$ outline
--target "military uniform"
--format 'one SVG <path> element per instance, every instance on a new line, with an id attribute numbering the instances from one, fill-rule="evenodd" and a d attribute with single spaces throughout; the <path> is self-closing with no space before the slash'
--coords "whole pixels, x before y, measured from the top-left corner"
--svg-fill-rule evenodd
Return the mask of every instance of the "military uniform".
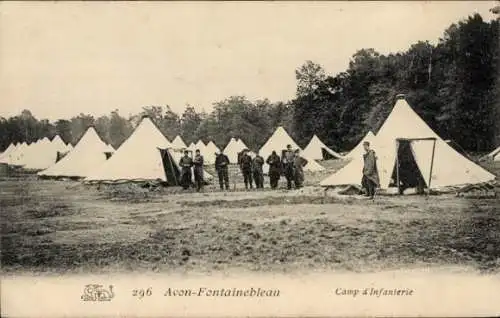
<path id="1" fill-rule="evenodd" d="M 294 163 L 295 156 L 294 152 L 290 151 L 287 150 L 284 154 L 282 160 L 284 172 L 287 182 L 287 189 L 291 189 L 292 187 L 292 182 L 293 182 L 295 178 Z"/>
<path id="2" fill-rule="evenodd" d="M 379 178 L 377 166 L 376 161 L 377 159 L 374 150 L 370 150 L 363 155 L 364 162 L 363 173 L 362 184 L 366 191 L 369 197 L 373 198 L 375 193 L 375 189 L 379 186 Z"/>
<path id="3" fill-rule="evenodd" d="M 181 166 L 181 185 L 184 189 L 188 189 L 191 186 L 192 182 L 192 174 L 191 170 L 193 166 L 193 159 L 188 156 L 184 156 L 180 159 L 179 164 L 180 168 Z"/>
<path id="4" fill-rule="evenodd" d="M 204 159 L 202 155 L 196 155 L 193 160 L 194 166 L 194 177 L 197 190 L 198 192 L 202 189 L 204 182 L 203 177 L 203 173 Z"/>
<path id="5" fill-rule="evenodd" d="M 268 172 L 270 180 L 270 185 L 272 189 L 273 189 L 277 188 L 278 184 L 281 174 L 282 168 L 281 161 L 280 157 L 276 154 L 272 154 L 267 158 L 266 162 L 269 166 L 269 172 Z"/>
<path id="6" fill-rule="evenodd" d="M 295 187 L 297 188 L 301 188 L 303 184 L 304 180 L 304 173 L 303 168 L 308 162 L 307 160 L 299 155 L 296 155 L 294 159 L 294 175 Z"/>
<path id="7" fill-rule="evenodd" d="M 264 183 L 263 168 L 264 161 L 263 157 L 262 157 L 258 155 L 253 159 L 252 170 L 253 168 L 253 175 L 256 186 L 256 188 L 262 188 L 264 187 Z"/>
<path id="8" fill-rule="evenodd" d="M 244 154 L 241 156 L 240 165 L 241 169 L 244 179 L 245 187 L 246 189 L 251 188 L 249 189 L 253 188 L 252 179 L 252 159 L 248 154 Z"/>
<path id="9" fill-rule="evenodd" d="M 224 154 L 218 154 L 215 160 L 215 167 L 218 174 L 220 189 L 223 190 L 225 185 L 226 190 L 229 190 L 229 181 L 228 172 L 229 158 Z"/>

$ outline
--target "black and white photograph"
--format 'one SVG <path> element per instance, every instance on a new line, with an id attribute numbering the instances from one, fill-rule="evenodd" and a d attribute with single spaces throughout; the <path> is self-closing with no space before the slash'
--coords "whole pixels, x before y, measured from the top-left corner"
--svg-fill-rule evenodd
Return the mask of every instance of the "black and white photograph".
<path id="1" fill-rule="evenodd" d="M 349 316 L 416 316 L 499 315 L 500 279 L 500 3 L 496 1 L 208 1 L 109 1 L 0 2 L 0 237 L 3 316 L 76 316 L 97 315 L 138 316 Z M 339 274 L 340 279 L 320 278 Z M 317 292 L 322 305 L 315 306 Z"/>

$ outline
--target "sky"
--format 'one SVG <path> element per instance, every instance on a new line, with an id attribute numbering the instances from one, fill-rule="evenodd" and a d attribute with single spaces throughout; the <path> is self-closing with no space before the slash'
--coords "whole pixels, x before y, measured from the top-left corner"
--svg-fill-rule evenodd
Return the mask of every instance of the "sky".
<path id="1" fill-rule="evenodd" d="M 308 59 L 321 64 L 328 74 L 334 75 L 346 70 L 351 56 L 361 48 L 373 48 L 383 54 L 404 51 L 419 40 L 436 43 L 448 26 L 476 12 L 488 21 L 494 16 L 488 11 L 498 3 L 493 1 L 450 2 L 446 1 L 372 2 L 99 2 L 0 2 L 0 116 L 7 117 L 17 115 L 24 109 L 29 109 L 39 119 L 46 118 L 52 121 L 84 113 L 99 116 L 118 108 L 123 116 L 140 112 L 145 105 L 169 105 L 173 111 L 181 114 L 188 103 L 200 110 L 211 111 L 212 103 L 234 95 L 243 95 L 252 100 L 266 98 L 272 101 L 284 101 L 294 98 L 296 90 L 295 70 Z"/>

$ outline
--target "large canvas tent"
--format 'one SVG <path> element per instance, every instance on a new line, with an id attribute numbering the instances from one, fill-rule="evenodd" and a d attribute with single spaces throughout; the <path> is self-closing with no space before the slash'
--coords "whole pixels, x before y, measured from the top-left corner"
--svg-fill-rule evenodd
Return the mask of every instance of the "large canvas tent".
<path id="1" fill-rule="evenodd" d="M 57 152 L 49 139 L 45 137 L 34 145 L 26 154 L 22 163 L 23 163 L 25 169 L 36 170 L 40 170 L 45 169 L 56 162 L 57 156 Z"/>
<path id="2" fill-rule="evenodd" d="M 337 159 L 341 159 L 342 157 L 340 154 L 334 151 L 327 146 L 315 135 L 314 135 L 308 144 L 304 149 L 302 154 L 304 157 L 316 160 Z"/>
<path id="3" fill-rule="evenodd" d="M 124 141 L 111 158 L 95 169 L 91 171 L 85 180 L 90 181 L 119 182 L 132 182 L 155 181 L 168 182 L 162 155 L 161 149 L 169 149 L 170 156 L 175 152 L 168 140 L 154 124 L 149 117 L 143 117 L 141 121 L 128 139 Z"/>
<path id="4" fill-rule="evenodd" d="M 344 155 L 344 158 L 349 159 L 362 157 L 365 152 L 363 147 L 363 143 L 366 141 L 372 143 L 375 138 L 375 134 L 371 131 L 369 131 L 361 141 L 348 153 Z"/>
<path id="5" fill-rule="evenodd" d="M 194 151 L 199 150 L 202 155 L 205 151 L 205 148 L 206 146 L 204 142 L 200 139 L 195 145 L 195 147 Z"/>
<path id="6" fill-rule="evenodd" d="M 149 117 L 143 117 L 141 121 L 133 132 L 116 151 L 111 158 L 91 171 L 85 180 L 94 181 L 94 180 L 105 181 L 111 181 L 130 180 L 134 181 L 155 180 L 164 180 L 165 178 L 161 156 L 158 148 L 168 148 L 172 145 L 154 124 Z"/>
<path id="7" fill-rule="evenodd" d="M 11 143 L 8 147 L 0 156 L 0 163 L 8 163 L 10 159 L 10 155 L 17 149 L 17 146 L 13 143 Z"/>
<path id="8" fill-rule="evenodd" d="M 183 149 L 187 148 L 187 147 L 181 136 L 177 135 L 174 139 L 171 144 L 172 148 L 177 149 Z"/>
<path id="9" fill-rule="evenodd" d="M 226 147 L 225 147 L 223 152 L 228 156 L 230 163 L 234 164 L 238 163 L 238 154 L 243 150 L 247 148 L 247 147 L 241 139 L 231 138 L 229 142 Z"/>
<path id="10" fill-rule="evenodd" d="M 203 154 L 205 163 L 210 164 L 211 164 L 215 163 L 216 153 L 220 152 L 220 150 L 215 144 L 213 141 L 209 141 L 205 147 L 204 150 Z"/>
<path id="11" fill-rule="evenodd" d="M 398 96 L 395 106 L 377 134 L 371 148 L 376 152 L 381 189 L 387 189 L 392 187 L 399 188 L 403 184 L 406 188 L 415 187 L 432 188 L 436 189 L 492 181 L 495 176 L 460 154 L 440 138 L 411 108 L 403 96 Z M 349 164 L 320 183 L 323 186 L 348 185 L 360 185 L 362 177 L 363 157 L 354 157 Z"/>
<path id="12" fill-rule="evenodd" d="M 23 142 L 17 146 L 15 150 L 12 151 L 9 155 L 9 157 L 6 163 L 7 163 L 10 165 L 16 165 L 20 162 L 24 155 L 24 153 L 28 147 L 27 143 L 25 142 Z"/>
<path id="13" fill-rule="evenodd" d="M 59 161 L 50 167 L 38 173 L 39 176 L 46 177 L 59 177 L 82 178 L 86 177 L 90 170 L 100 165 L 105 162 L 108 156 L 107 153 L 114 151 L 112 147 L 101 140 L 94 127 L 89 127 L 82 137 L 71 151 Z"/>
<path id="14" fill-rule="evenodd" d="M 42 139 L 36 146 L 32 148 L 27 156 L 24 161 L 24 168 L 29 169 L 38 170 L 42 170 L 47 168 L 56 163 L 58 157 L 58 153 L 66 153 L 68 149 L 66 145 L 58 135 L 56 135 L 51 142 L 48 138 Z"/>
<path id="15" fill-rule="evenodd" d="M 276 152 L 281 158 L 282 150 L 286 149 L 287 145 L 291 145 L 293 149 L 301 149 L 296 143 L 290 136 L 283 127 L 279 126 L 272 135 L 261 148 L 259 151 L 259 155 L 263 157 L 265 161 L 271 155 L 272 151 L 276 151 Z M 311 158 L 306 157 L 301 154 L 304 158 L 308 160 L 308 164 L 304 168 L 304 170 L 309 171 L 320 171 L 325 169 Z M 264 173 L 268 172 L 269 168 L 267 164 L 264 164 L 263 169 Z"/>

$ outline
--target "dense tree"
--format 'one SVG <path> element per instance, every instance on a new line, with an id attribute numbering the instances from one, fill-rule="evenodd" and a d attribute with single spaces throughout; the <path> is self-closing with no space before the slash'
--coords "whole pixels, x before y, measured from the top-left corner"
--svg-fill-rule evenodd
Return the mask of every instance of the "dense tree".
<path id="1" fill-rule="evenodd" d="M 0 150 L 5 149 L 10 142 L 32 142 L 46 136 L 51 137 L 58 133 L 66 142 L 75 143 L 90 125 L 94 125 L 104 140 L 117 147 L 131 134 L 143 115 L 149 115 L 165 136 L 171 140 L 179 133 L 188 144 L 202 138 L 205 142 L 212 140 L 221 148 L 225 146 L 231 137 L 243 138 L 250 148 L 257 150 L 278 126 L 284 126 L 300 146 L 304 146 L 315 133 L 334 150 L 346 150 L 352 147 L 370 130 L 377 132 L 392 109 L 397 94 L 404 93 L 415 111 L 444 139 L 451 139 L 467 150 L 478 151 L 487 151 L 500 144 L 500 66 L 499 19 L 487 22 L 477 13 L 454 24 L 446 29 L 436 45 L 421 41 L 413 44 L 406 51 L 383 55 L 371 48 L 362 49 L 354 53 L 345 71 L 335 75 L 327 74 L 322 66 L 312 61 L 307 61 L 295 70 L 296 82 L 296 96 L 292 100 L 273 103 L 266 99 L 251 101 L 243 96 L 232 96 L 214 103 L 212 112 L 196 111 L 195 107 L 188 105 L 180 116 L 173 112 L 169 106 L 146 106 L 140 113 L 124 118 L 116 110 L 95 120 L 92 116 L 81 114 L 68 120 L 60 119 L 53 124 L 48 121 L 35 118 L 29 110 L 22 111 L 20 115 L 8 118 L 0 118 Z M 491 12 L 500 12 L 497 6 Z"/>

